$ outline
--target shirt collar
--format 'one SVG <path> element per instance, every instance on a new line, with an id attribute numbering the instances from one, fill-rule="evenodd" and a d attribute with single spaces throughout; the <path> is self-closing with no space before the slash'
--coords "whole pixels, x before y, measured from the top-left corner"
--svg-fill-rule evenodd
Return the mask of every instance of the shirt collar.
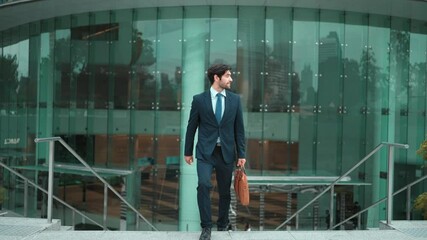
<path id="1" fill-rule="evenodd" d="M 214 89 L 212 88 L 214 87 L 210 87 L 210 91 L 212 99 L 213 98 L 215 98 L 218 92 Z M 226 96 L 226 91 L 225 89 L 221 92 L 219 93 L 222 94 L 225 98 Z"/>

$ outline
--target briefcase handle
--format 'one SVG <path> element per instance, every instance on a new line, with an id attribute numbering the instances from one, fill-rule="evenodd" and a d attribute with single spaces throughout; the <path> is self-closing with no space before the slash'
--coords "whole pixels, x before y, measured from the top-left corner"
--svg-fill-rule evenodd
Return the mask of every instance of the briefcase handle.
<path id="1" fill-rule="evenodd" d="M 240 166 L 236 166 L 236 170 L 238 170 L 243 171 L 246 175 L 245 167 L 243 166 L 244 167 Z"/>

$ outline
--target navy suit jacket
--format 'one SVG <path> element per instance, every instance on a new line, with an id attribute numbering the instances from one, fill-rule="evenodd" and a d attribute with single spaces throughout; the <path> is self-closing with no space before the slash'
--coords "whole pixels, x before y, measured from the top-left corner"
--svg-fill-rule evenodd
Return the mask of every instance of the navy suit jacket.
<path id="1" fill-rule="evenodd" d="M 245 137 L 241 103 L 239 96 L 229 91 L 226 92 L 224 114 L 219 124 L 218 124 L 213 111 L 211 94 L 209 90 L 194 96 L 193 99 L 188 123 L 185 141 L 185 156 L 193 156 L 194 139 L 197 128 L 198 128 L 198 140 L 196 148 L 196 158 L 201 159 L 209 160 L 213 152 L 219 135 L 221 142 L 221 149 L 225 162 L 230 163 L 236 160 L 236 152 L 238 158 L 245 158 Z"/>

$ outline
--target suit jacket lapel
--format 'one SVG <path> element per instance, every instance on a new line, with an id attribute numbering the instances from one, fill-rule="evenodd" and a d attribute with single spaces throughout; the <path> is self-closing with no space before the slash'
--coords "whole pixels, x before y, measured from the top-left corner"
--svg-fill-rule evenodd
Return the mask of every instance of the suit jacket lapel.
<path id="1" fill-rule="evenodd" d="M 212 106 L 212 99 L 210 91 L 209 90 L 205 92 L 204 97 L 205 106 L 208 110 L 209 108 L 208 112 L 211 116 L 210 115 L 209 119 L 213 119 L 215 123 L 216 121 L 217 123 L 215 116 Z"/>
<path id="2" fill-rule="evenodd" d="M 231 110 L 231 98 L 229 92 L 225 98 L 225 106 L 224 113 L 222 117 L 221 122 L 227 117 L 228 117 L 229 113 L 228 115 L 230 108 Z"/>

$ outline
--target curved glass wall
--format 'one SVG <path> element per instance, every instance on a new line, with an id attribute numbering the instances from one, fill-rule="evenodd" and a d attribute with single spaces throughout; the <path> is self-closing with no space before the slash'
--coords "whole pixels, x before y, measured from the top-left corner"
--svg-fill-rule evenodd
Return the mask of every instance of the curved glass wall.
<path id="1" fill-rule="evenodd" d="M 0 153 L 3 160 L 37 183 L 46 186 L 46 172 L 35 166 L 44 166 L 49 154 L 45 145 L 35 145 L 34 137 L 61 136 L 88 163 L 99 168 L 132 170 L 128 176 L 118 175 L 109 179 L 146 218 L 161 230 L 178 230 L 179 194 L 179 169 L 182 162 L 181 137 L 191 96 L 196 93 L 192 85 L 209 87 L 206 79 L 195 77 L 213 63 L 222 62 L 232 66 L 234 82 L 232 88 L 242 99 L 246 127 L 248 172 L 252 176 L 285 176 L 332 177 L 341 175 L 382 142 L 409 143 L 410 150 L 396 150 L 396 189 L 422 175 L 422 159 L 414 153 L 425 137 L 427 27 L 424 22 L 393 17 L 347 12 L 293 8 L 234 6 L 201 6 L 130 9 L 87 13 L 43 20 L 0 32 Z M 242 228 L 247 221 L 256 229 L 274 229 L 301 206 L 313 198 L 328 180 L 313 178 L 320 182 L 308 183 L 290 179 L 279 184 L 271 183 L 252 189 L 252 203 L 248 209 L 237 206 L 237 227 Z M 338 220 L 351 215 L 354 201 L 365 207 L 386 195 L 386 151 L 382 151 L 350 175 L 351 179 L 347 185 L 337 186 L 333 202 L 336 210 L 332 213 Z M 79 209 L 96 216 L 102 214 L 102 184 L 83 174 L 58 170 L 56 176 L 56 194 Z M 299 216 L 299 228 L 326 229 L 325 212 L 330 207 L 328 195 Z M 3 179 L 9 194 L 4 206 L 19 213 L 23 213 L 23 191 L 15 178 L 4 170 Z M 132 213 L 120 217 L 120 203 L 109 194 L 108 227 L 122 229 L 120 218 L 128 218 L 128 229 L 131 225 Z M 43 215 L 43 195 L 32 190 L 28 215 Z M 386 215 L 381 206 L 362 217 L 362 224 L 373 226 Z M 55 150 L 56 161 L 62 164 L 78 164 L 77 160 L 59 145 Z M 65 225 L 70 222 L 70 214 L 63 209 L 57 217 L 64 217 Z M 405 218 L 405 213 L 395 207 L 394 219 Z M 399 196 L 395 206 L 406 203 L 405 196 Z M 425 189 L 424 185 L 418 185 L 413 197 Z M 195 73 L 192 66 L 205 66 Z"/>

